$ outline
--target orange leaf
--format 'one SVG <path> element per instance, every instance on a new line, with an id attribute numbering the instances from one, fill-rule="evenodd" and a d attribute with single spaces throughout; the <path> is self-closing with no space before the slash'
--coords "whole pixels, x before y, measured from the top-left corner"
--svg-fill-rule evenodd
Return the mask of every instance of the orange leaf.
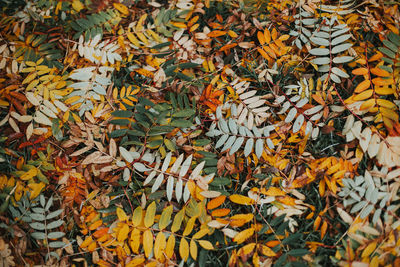
<path id="1" fill-rule="evenodd" d="M 356 86 L 358 87 L 356 87 L 354 92 L 357 93 L 359 93 L 369 88 L 370 88 L 371 83 L 370 80 L 365 80 L 363 81 Z"/>
<path id="2" fill-rule="evenodd" d="M 374 68 L 373 68 L 369 71 L 372 71 L 370 72 L 376 75 L 381 77 L 385 77 L 390 76 L 390 73 L 385 70 L 384 70 L 380 68 L 376 67 Z"/>
<path id="3" fill-rule="evenodd" d="M 237 43 L 231 43 L 233 44 L 229 44 L 225 45 L 219 49 L 219 51 L 223 51 L 222 52 L 230 49 L 237 46 Z"/>
<path id="4" fill-rule="evenodd" d="M 355 69 L 351 72 L 355 75 L 364 75 L 368 74 L 368 69 L 366 68 L 358 68 L 356 69 Z"/>
<path id="5" fill-rule="evenodd" d="M 271 34 L 272 40 L 274 40 L 274 42 L 277 38 L 278 34 L 276 29 L 274 28 L 273 27 Z"/>
<path id="6" fill-rule="evenodd" d="M 209 210 L 214 209 L 218 207 L 226 200 L 226 196 L 224 195 L 222 195 L 209 201 L 207 205 L 207 209 Z"/>
<path id="7" fill-rule="evenodd" d="M 327 221 L 324 220 L 323 224 L 322 224 L 320 232 L 321 236 L 321 238 L 322 240 L 325 235 L 328 227 Z"/>
<path id="8" fill-rule="evenodd" d="M 102 220 L 99 220 L 95 222 L 89 226 L 89 230 L 94 230 L 98 228 L 102 223 Z"/>
<path id="9" fill-rule="evenodd" d="M 266 42 L 265 38 L 263 33 L 259 31 L 258 33 L 257 31 L 257 36 L 259 41 L 261 45 L 264 45 Z"/>
<path id="10" fill-rule="evenodd" d="M 207 34 L 209 36 L 207 37 L 213 38 L 225 35 L 227 32 L 225 31 L 216 30 L 214 31 L 213 31 Z"/>
<path id="11" fill-rule="evenodd" d="M 259 48 L 257 48 L 257 51 L 268 61 L 272 60 L 272 59 L 263 49 Z"/>
<path id="12" fill-rule="evenodd" d="M 211 216 L 216 217 L 222 217 L 228 215 L 230 213 L 230 209 L 219 209 L 212 211 Z"/>
<path id="13" fill-rule="evenodd" d="M 266 28 L 264 31 L 264 35 L 265 41 L 268 45 L 269 44 L 271 40 L 271 36 L 270 31 Z"/>

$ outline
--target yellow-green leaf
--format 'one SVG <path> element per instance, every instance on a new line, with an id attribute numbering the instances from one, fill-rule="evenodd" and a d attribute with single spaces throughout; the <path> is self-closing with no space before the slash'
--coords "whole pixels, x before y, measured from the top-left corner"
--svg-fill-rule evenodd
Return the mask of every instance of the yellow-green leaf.
<path id="1" fill-rule="evenodd" d="M 154 200 L 148 207 L 146 211 L 146 214 L 144 220 L 144 226 L 147 227 L 151 227 L 153 225 L 155 217 L 156 211 L 156 204 Z"/>
<path id="2" fill-rule="evenodd" d="M 182 210 L 178 212 L 175 216 L 171 229 L 171 233 L 172 231 L 173 233 L 179 230 L 180 228 L 184 217 L 185 211 L 183 208 Z"/>
<path id="3" fill-rule="evenodd" d="M 171 205 L 167 207 L 166 207 L 162 213 L 158 224 L 160 230 L 162 230 L 166 228 L 170 222 L 173 209 L 173 206 Z"/>
<path id="4" fill-rule="evenodd" d="M 193 217 L 189 219 L 187 223 L 184 231 L 182 235 L 185 236 L 189 235 L 192 231 L 196 220 L 196 217 Z"/>
<path id="5" fill-rule="evenodd" d="M 141 207 L 139 205 L 134 211 L 132 217 L 132 224 L 135 226 L 139 226 L 142 221 L 143 213 L 143 211 Z"/>

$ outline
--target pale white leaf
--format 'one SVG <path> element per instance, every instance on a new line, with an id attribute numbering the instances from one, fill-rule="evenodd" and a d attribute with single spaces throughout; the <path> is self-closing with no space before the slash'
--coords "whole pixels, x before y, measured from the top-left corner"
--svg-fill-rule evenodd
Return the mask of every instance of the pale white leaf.
<path id="1" fill-rule="evenodd" d="M 181 177 L 185 176 L 189 169 L 191 165 L 192 159 L 192 153 L 190 156 L 186 158 L 186 159 L 183 163 L 180 170 L 179 175 Z"/>
<path id="2" fill-rule="evenodd" d="M 171 176 L 169 176 L 167 181 L 166 192 L 167 197 L 168 201 L 171 201 L 172 199 L 174 184 L 174 178 Z"/>
<path id="3" fill-rule="evenodd" d="M 119 149 L 121 155 L 123 159 L 124 159 L 128 162 L 130 163 L 133 162 L 134 158 L 133 160 L 133 157 L 128 150 L 127 151 L 124 147 L 120 146 Z"/>
<path id="4" fill-rule="evenodd" d="M 157 177 L 152 187 L 151 192 L 153 193 L 157 191 L 161 185 L 164 179 L 164 177 L 163 173 L 160 173 Z"/>

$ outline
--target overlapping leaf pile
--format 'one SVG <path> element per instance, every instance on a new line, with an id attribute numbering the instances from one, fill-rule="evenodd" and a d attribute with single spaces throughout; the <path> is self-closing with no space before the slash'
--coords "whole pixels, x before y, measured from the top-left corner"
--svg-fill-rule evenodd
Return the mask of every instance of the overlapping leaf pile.
<path id="1" fill-rule="evenodd" d="M 400 13 L 398 5 L 388 1 L 255 1 L 157 1 L 32 0 L 28 1 L 3 1 L 0 25 L 0 200 L 0 266 L 48 264 L 54 266 L 173 266 L 398 266 L 400 255 L 400 125 L 399 121 L 400 65 Z"/>

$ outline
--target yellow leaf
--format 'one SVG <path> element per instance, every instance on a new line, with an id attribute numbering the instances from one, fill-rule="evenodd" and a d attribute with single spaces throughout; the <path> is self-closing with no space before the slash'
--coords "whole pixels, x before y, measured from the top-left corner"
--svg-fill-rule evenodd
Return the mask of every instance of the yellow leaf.
<path id="1" fill-rule="evenodd" d="M 139 205 L 134 211 L 132 217 L 132 223 L 135 227 L 139 226 L 142 220 L 143 215 L 143 211 L 141 207 Z"/>
<path id="2" fill-rule="evenodd" d="M 32 179 L 34 177 L 38 174 L 38 172 L 37 168 L 33 168 L 23 174 L 20 178 L 20 179 L 25 181 L 28 180 Z"/>
<path id="3" fill-rule="evenodd" d="M 138 32 L 142 31 L 143 27 L 143 25 L 147 17 L 147 13 L 144 13 L 140 18 L 136 26 L 136 32 Z"/>
<path id="4" fill-rule="evenodd" d="M 186 262 L 188 258 L 189 254 L 189 245 L 185 238 L 186 237 L 182 237 L 180 242 L 179 251 L 181 258 Z"/>
<path id="5" fill-rule="evenodd" d="M 146 211 L 146 214 L 144 220 L 144 226 L 147 227 L 147 228 L 152 226 L 154 222 L 156 210 L 156 205 L 154 200 L 148 207 Z"/>
<path id="6" fill-rule="evenodd" d="M 84 8 L 84 5 L 78 0 L 73 0 L 72 5 L 73 9 L 78 12 Z"/>
<path id="7" fill-rule="evenodd" d="M 377 87 L 375 88 L 375 92 L 380 95 L 386 95 L 395 94 L 395 90 L 394 88 L 390 88 L 385 86 L 383 87 Z"/>
<path id="8" fill-rule="evenodd" d="M 379 105 L 386 108 L 391 109 L 396 109 L 396 105 L 392 102 L 388 100 L 384 99 L 377 99 L 376 101 L 378 105 Z"/>
<path id="9" fill-rule="evenodd" d="M 133 34 L 129 32 L 128 34 L 127 32 L 127 37 L 131 43 L 137 47 L 140 47 L 140 45 L 139 41 Z"/>
<path id="10" fill-rule="evenodd" d="M 193 217 L 189 219 L 187 223 L 184 231 L 182 235 L 185 236 L 189 235 L 192 231 L 196 220 L 196 217 Z"/>
<path id="11" fill-rule="evenodd" d="M 370 99 L 364 102 L 363 103 L 360 107 L 360 110 L 368 110 L 375 106 L 376 102 L 376 99 Z"/>
<path id="12" fill-rule="evenodd" d="M 202 247 L 207 250 L 213 250 L 214 248 L 211 242 L 210 242 L 206 240 L 198 240 L 199 243 L 201 247 Z"/>
<path id="13" fill-rule="evenodd" d="M 369 267 L 379 267 L 379 256 L 377 255 L 375 256 L 374 256 L 370 262 Z"/>
<path id="14" fill-rule="evenodd" d="M 38 73 L 34 72 L 30 74 L 23 80 L 22 84 L 26 84 L 31 82 L 31 81 L 37 77 L 37 74 Z"/>
<path id="15" fill-rule="evenodd" d="M 373 93 L 373 90 L 371 89 L 369 90 L 364 91 L 357 95 L 353 97 L 354 102 L 355 101 L 358 101 L 367 99 L 371 97 Z"/>
<path id="16" fill-rule="evenodd" d="M 229 199 L 233 202 L 237 204 L 245 205 L 249 205 L 254 204 L 255 201 L 252 199 L 248 197 L 241 195 L 236 194 L 229 196 Z"/>
<path id="17" fill-rule="evenodd" d="M 263 245 L 261 245 L 261 253 L 266 256 L 268 257 L 272 257 L 276 256 L 276 253 L 271 249 L 267 246 Z"/>
<path id="18" fill-rule="evenodd" d="M 143 247 L 145 254 L 145 255 L 147 258 L 149 257 L 153 247 L 153 235 L 151 231 L 151 230 L 147 229 L 143 234 Z"/>
<path id="19" fill-rule="evenodd" d="M 250 228 L 245 230 L 244 230 L 240 232 L 234 237 L 233 241 L 237 242 L 239 244 L 243 243 L 246 239 L 250 238 L 254 233 L 255 232 L 254 228 Z"/>
<path id="20" fill-rule="evenodd" d="M 173 223 L 171 228 L 171 232 L 173 232 L 173 233 L 179 230 L 184 217 L 185 211 L 183 208 L 182 210 L 181 210 L 175 215 Z"/>
<path id="21" fill-rule="evenodd" d="M 251 251 L 252 253 L 256 245 L 256 243 L 251 243 L 249 244 L 248 244 L 242 247 L 241 250 L 245 256 L 246 255 L 247 255 L 251 253 Z"/>
<path id="22" fill-rule="evenodd" d="M 389 118 L 394 121 L 398 121 L 399 117 L 396 111 L 391 109 L 383 108 L 385 107 L 380 107 L 379 111 L 380 111 L 383 116 Z"/>
<path id="23" fill-rule="evenodd" d="M 92 236 L 87 236 L 85 240 L 81 243 L 80 247 L 82 248 L 86 248 L 89 244 L 93 242 L 93 240 Z"/>
<path id="24" fill-rule="evenodd" d="M 373 242 L 369 244 L 363 251 L 361 257 L 364 258 L 369 257 L 371 254 L 376 248 L 377 244 L 376 242 Z"/>
<path id="25" fill-rule="evenodd" d="M 129 232 L 130 228 L 129 230 L 129 225 L 124 223 L 123 225 L 118 232 L 118 234 L 117 238 L 118 242 L 122 242 L 126 240 L 124 239 L 127 239 Z"/>
<path id="26" fill-rule="evenodd" d="M 208 233 L 209 233 L 210 229 L 209 231 L 208 227 L 206 227 L 202 229 L 195 234 L 193 235 L 192 239 L 197 239 L 201 238 Z"/>
<path id="27" fill-rule="evenodd" d="M 283 196 L 287 194 L 284 191 L 277 187 L 271 187 L 265 192 L 262 193 L 268 196 Z"/>
<path id="28" fill-rule="evenodd" d="M 245 224 L 246 223 L 250 221 L 254 218 L 254 215 L 251 213 L 247 213 L 249 214 L 237 214 L 229 218 L 232 220 L 243 220 Z"/>
<path id="29" fill-rule="evenodd" d="M 170 235 L 167 241 L 165 252 L 166 255 L 168 259 L 172 258 L 174 252 L 175 244 L 175 237 L 172 233 L 172 235 Z"/>
<path id="30" fill-rule="evenodd" d="M 124 211 L 124 210 L 118 207 L 117 207 L 116 211 L 118 219 L 122 222 L 128 220 L 128 217 Z"/>
<path id="31" fill-rule="evenodd" d="M 125 15 L 129 15 L 129 11 L 127 7 L 124 5 L 120 3 L 113 3 L 114 8 L 121 12 L 121 13 Z"/>
<path id="32" fill-rule="evenodd" d="M 357 85 L 357 86 L 354 91 L 355 93 L 359 93 L 362 92 L 367 89 L 370 88 L 371 83 L 370 80 L 365 80 L 363 81 Z"/>
<path id="33" fill-rule="evenodd" d="M 156 237 L 154 245 L 154 255 L 157 260 L 162 260 L 163 258 L 163 251 L 165 250 L 166 244 L 166 239 L 165 235 L 161 232 L 159 232 Z"/>
<path id="34" fill-rule="evenodd" d="M 139 248 L 141 243 L 141 239 L 140 230 L 139 230 L 136 228 L 134 228 L 131 233 L 129 245 L 130 245 L 132 252 L 138 254 L 139 252 Z"/>
<path id="35" fill-rule="evenodd" d="M 165 229 L 168 225 L 171 219 L 172 212 L 173 210 L 173 206 L 171 205 L 167 207 L 166 207 L 162 213 L 158 224 L 160 230 L 161 230 Z"/>
<path id="36" fill-rule="evenodd" d="M 26 91 L 30 91 L 31 90 L 39 84 L 39 80 L 34 80 L 26 87 Z"/>
<path id="37" fill-rule="evenodd" d="M 28 184 L 28 187 L 31 189 L 30 194 L 31 192 L 30 198 L 31 200 L 37 197 L 41 192 L 44 189 L 45 185 L 43 182 L 39 182 L 41 183 L 32 183 Z"/>
<path id="38" fill-rule="evenodd" d="M 192 239 L 190 242 L 190 253 L 191 257 L 195 260 L 197 259 L 197 253 L 198 251 L 197 246 L 194 240 Z"/>

